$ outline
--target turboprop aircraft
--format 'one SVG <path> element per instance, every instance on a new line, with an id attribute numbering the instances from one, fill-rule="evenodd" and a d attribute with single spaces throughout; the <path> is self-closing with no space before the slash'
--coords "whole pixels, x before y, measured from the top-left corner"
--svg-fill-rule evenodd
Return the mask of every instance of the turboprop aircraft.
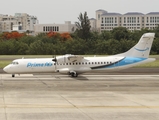
<path id="1" fill-rule="evenodd" d="M 155 61 L 155 58 L 148 58 L 155 35 L 155 33 L 146 33 L 144 34 L 143 34 L 139 41 L 136 45 L 126 52 L 120 54 L 102 57 L 85 57 L 77 55 L 67 54 L 65 55 L 52 58 L 44 58 L 24 59 L 19 59 L 13 60 L 13 62 L 5 67 L 4 68 L 3 70 L 8 73 L 12 74 L 12 77 L 15 77 L 15 74 L 38 73 L 52 73 L 57 72 L 63 74 L 67 74 L 73 77 L 77 77 L 78 75 L 79 74 L 92 71 L 97 71 L 95 72 L 102 71 L 106 71 L 104 72 L 111 71 L 115 71 L 128 68 L 142 63 L 146 63 L 150 62 Z"/>

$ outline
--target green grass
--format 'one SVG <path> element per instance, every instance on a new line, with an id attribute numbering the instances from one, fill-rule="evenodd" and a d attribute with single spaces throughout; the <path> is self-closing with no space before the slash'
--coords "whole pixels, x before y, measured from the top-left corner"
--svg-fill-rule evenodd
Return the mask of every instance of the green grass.
<path id="1" fill-rule="evenodd" d="M 142 64 L 134 67 L 141 68 L 157 68 L 158 67 L 159 69 L 159 60 L 156 60 L 156 61 L 148 63 Z"/>
<path id="2" fill-rule="evenodd" d="M 0 59 L 15 59 L 24 58 L 22 57 L 27 58 L 49 58 L 54 56 L 52 55 L 0 55 Z"/>
<path id="3" fill-rule="evenodd" d="M 0 68 L 4 68 L 6 65 L 10 64 L 12 60 L 0 60 Z"/>

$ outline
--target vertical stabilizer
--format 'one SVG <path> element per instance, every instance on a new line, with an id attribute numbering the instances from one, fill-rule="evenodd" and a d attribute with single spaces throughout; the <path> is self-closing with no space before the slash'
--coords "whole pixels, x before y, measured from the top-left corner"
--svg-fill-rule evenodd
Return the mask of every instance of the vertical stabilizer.
<path id="1" fill-rule="evenodd" d="M 147 33 L 143 34 L 139 41 L 136 45 L 126 52 L 119 55 L 125 56 L 132 57 L 147 58 L 149 57 L 149 56 L 151 48 L 155 35 L 155 33 Z"/>

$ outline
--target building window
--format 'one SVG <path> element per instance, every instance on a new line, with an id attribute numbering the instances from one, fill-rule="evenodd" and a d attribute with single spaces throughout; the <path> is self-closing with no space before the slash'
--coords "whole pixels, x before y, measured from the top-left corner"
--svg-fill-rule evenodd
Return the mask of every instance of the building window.
<path id="1" fill-rule="evenodd" d="M 98 14 L 98 20 L 100 20 L 100 14 Z"/>
<path id="2" fill-rule="evenodd" d="M 50 27 L 48 25 L 48 31 L 50 31 Z"/>
<path id="3" fill-rule="evenodd" d="M 45 25 L 43 28 L 43 31 L 45 31 Z"/>

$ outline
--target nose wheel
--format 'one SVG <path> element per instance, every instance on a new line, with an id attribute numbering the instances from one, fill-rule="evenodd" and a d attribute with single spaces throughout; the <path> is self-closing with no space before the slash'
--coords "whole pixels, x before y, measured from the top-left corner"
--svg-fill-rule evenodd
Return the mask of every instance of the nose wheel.
<path id="1" fill-rule="evenodd" d="M 12 77 L 15 77 L 15 74 L 12 74 Z"/>

